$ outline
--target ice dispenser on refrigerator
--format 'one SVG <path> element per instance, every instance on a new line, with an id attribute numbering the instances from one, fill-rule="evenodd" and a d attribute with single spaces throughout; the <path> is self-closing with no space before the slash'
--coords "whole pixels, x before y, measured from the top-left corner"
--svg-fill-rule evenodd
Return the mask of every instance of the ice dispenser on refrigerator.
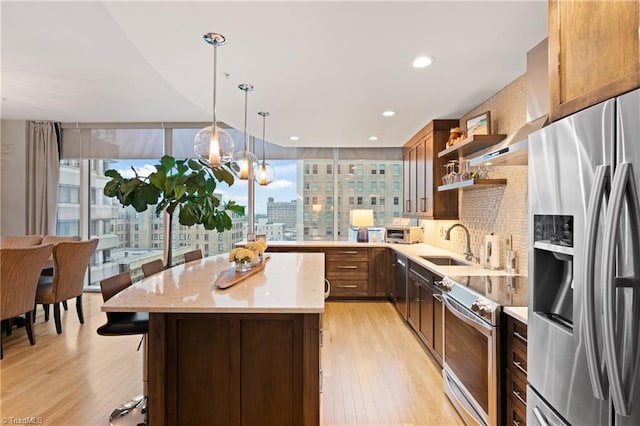
<path id="1" fill-rule="evenodd" d="M 573 327 L 574 250 L 573 245 L 573 217 L 564 215 L 534 215 L 534 259 L 535 275 L 538 284 L 535 289 L 531 303 L 533 311 L 546 317 L 561 326 L 569 329 Z"/>

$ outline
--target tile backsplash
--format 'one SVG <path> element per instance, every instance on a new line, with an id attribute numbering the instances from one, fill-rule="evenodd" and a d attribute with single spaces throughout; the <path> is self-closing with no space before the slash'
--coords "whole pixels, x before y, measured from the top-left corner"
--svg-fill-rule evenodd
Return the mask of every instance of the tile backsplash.
<path id="1" fill-rule="evenodd" d="M 512 238 L 513 249 L 516 253 L 518 273 L 526 275 L 528 255 L 527 220 L 527 210 L 528 168 L 524 166 L 499 166 L 490 171 L 490 178 L 505 178 L 508 184 L 501 186 L 490 186 L 459 190 L 459 203 L 460 221 L 421 221 L 424 231 L 424 242 L 462 254 L 466 247 L 466 235 L 460 227 L 452 230 L 451 241 L 444 241 L 444 233 L 453 224 L 459 222 L 463 224 L 469 229 L 471 238 L 471 250 L 475 256 L 479 256 L 485 240 L 485 235 L 493 233 L 503 238 L 503 257 L 507 246 L 505 240 Z M 526 123 L 526 76 L 522 75 L 491 98 L 461 118 L 461 125 L 468 117 L 472 117 L 486 111 L 491 111 L 492 132 L 510 135 Z"/>

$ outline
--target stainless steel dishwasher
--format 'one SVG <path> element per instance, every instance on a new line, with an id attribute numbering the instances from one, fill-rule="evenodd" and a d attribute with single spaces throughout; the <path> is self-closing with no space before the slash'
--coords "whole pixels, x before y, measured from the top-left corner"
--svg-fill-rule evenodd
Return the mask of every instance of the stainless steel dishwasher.
<path id="1" fill-rule="evenodd" d="M 407 318 L 407 257 L 396 252 L 395 254 L 394 265 L 395 272 L 394 283 L 391 296 L 396 308 L 406 322 Z"/>

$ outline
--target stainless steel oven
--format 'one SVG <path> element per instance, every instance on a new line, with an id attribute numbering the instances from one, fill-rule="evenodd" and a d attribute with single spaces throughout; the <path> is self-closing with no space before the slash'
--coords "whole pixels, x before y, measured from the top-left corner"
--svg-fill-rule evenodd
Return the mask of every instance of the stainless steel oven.
<path id="1" fill-rule="evenodd" d="M 526 296 L 526 286 L 522 289 L 517 286 L 514 277 L 445 277 L 441 285 L 442 289 L 444 333 L 443 370 L 444 390 L 456 409 L 467 425 L 487 425 L 496 426 L 500 424 L 499 406 L 500 394 L 500 346 L 499 321 L 503 305 L 524 303 Z"/>

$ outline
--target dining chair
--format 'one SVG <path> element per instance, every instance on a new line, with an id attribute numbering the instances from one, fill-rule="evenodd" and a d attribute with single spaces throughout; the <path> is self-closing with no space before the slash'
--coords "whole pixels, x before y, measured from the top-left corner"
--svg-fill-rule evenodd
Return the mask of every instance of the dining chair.
<path id="1" fill-rule="evenodd" d="M 36 288 L 42 267 L 54 248 L 51 244 L 28 247 L 14 248 L 0 248 L 0 320 L 7 320 L 25 314 L 25 326 L 30 344 L 35 344 L 35 338 L 32 325 L 32 311 L 36 293 Z M 2 345 L 0 332 L 0 358 L 2 358 Z"/>
<path id="2" fill-rule="evenodd" d="M 36 293 L 35 303 L 43 305 L 46 322 L 49 317 L 49 305 L 53 304 L 55 325 L 57 333 L 61 334 L 62 330 L 60 316 L 60 302 L 76 297 L 77 313 L 80 323 L 84 324 L 84 319 L 82 307 L 82 296 L 85 275 L 90 259 L 97 247 L 99 239 L 95 238 L 90 240 L 61 242 L 53 247 L 54 268 L 53 277 L 41 276 Z"/>
<path id="3" fill-rule="evenodd" d="M 81 236 L 64 236 L 46 235 L 42 237 L 42 244 L 48 244 L 50 243 L 56 245 L 61 242 L 76 241 L 81 241 Z M 43 268 L 41 275 L 53 275 L 53 257 L 51 256 L 45 268 Z M 67 310 L 67 305 L 66 301 L 62 301 L 65 310 Z"/>
<path id="4" fill-rule="evenodd" d="M 146 425 L 146 397 L 148 393 L 147 382 L 148 378 L 147 371 L 147 346 L 146 337 L 148 333 L 148 327 L 149 317 L 147 312 L 106 312 L 107 322 L 96 330 L 98 334 L 104 336 L 116 336 L 142 334 L 144 342 L 143 365 L 143 394 L 136 397 L 122 404 L 112 411 L 109 421 L 111 425 L 127 424 Z M 100 286 L 104 303 L 132 284 L 130 272 L 124 272 L 100 281 Z"/>
<path id="5" fill-rule="evenodd" d="M 0 236 L 0 248 L 10 248 L 27 247 L 34 246 L 42 244 L 42 236 L 38 235 L 21 235 L 17 236 Z"/>
<path id="6" fill-rule="evenodd" d="M 203 255 L 202 256 L 202 252 L 200 249 L 196 249 L 185 253 L 184 256 L 184 262 L 186 263 L 190 262 L 194 260 L 202 259 Z"/>
<path id="7" fill-rule="evenodd" d="M 152 261 L 151 261 L 142 265 L 142 268 L 143 274 L 145 278 L 160 272 L 165 269 L 161 259 L 157 259 Z"/>

